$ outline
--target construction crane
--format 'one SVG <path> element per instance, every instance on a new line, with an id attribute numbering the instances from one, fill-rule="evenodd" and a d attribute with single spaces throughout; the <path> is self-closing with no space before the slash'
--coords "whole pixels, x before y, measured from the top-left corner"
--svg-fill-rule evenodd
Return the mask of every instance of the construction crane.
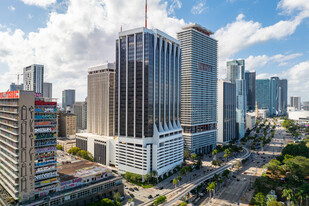
<path id="1" fill-rule="evenodd" d="M 24 75 L 19 73 L 18 73 L 16 74 L 9 74 L 12 75 L 16 75 L 17 77 L 17 85 L 19 85 L 19 80 L 21 75 Z"/>

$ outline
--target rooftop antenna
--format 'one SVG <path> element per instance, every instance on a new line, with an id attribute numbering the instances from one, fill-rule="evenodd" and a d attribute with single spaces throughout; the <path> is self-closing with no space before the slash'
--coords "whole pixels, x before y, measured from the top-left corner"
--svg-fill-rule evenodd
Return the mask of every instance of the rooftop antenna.
<path id="1" fill-rule="evenodd" d="M 145 28 L 147 28 L 147 0 L 146 0 L 145 9 Z"/>

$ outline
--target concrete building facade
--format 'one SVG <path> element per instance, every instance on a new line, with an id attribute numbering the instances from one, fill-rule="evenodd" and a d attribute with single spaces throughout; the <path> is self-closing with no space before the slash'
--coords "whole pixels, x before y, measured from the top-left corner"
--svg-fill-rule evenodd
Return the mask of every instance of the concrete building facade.
<path id="1" fill-rule="evenodd" d="M 52 83 L 44 82 L 43 85 L 43 97 L 46 98 L 52 98 Z"/>
<path id="2" fill-rule="evenodd" d="M 231 82 L 223 80 L 218 80 L 218 114 L 218 135 L 217 142 L 220 143 L 227 143 L 232 140 L 236 138 L 238 133 L 236 123 L 236 85 L 231 83 Z"/>
<path id="3" fill-rule="evenodd" d="M 13 91 L 0 93 L 0 170 L 0 185 L 1 191 L 0 200 L 5 203 L 9 202 L 6 197 L 1 195 L 5 192 L 17 203 L 18 201 L 23 202 L 34 198 L 34 191 L 35 187 L 34 180 L 35 176 L 34 172 L 35 168 L 35 159 L 36 151 L 34 145 L 35 141 L 34 118 L 35 120 L 34 107 L 34 92 L 28 91 L 20 91 Z"/>
<path id="4" fill-rule="evenodd" d="M 301 97 L 291 96 L 290 99 L 290 106 L 293 107 L 298 110 L 301 110 Z"/>
<path id="5" fill-rule="evenodd" d="M 152 30 L 145 28 L 138 28 L 118 33 L 119 37 L 116 42 L 116 80 L 115 103 L 115 136 L 118 137 L 117 154 L 117 164 L 120 173 L 129 172 L 144 175 L 154 170 L 157 172 L 159 176 L 171 170 L 176 166 L 181 164 L 183 160 L 183 144 L 182 129 L 180 123 L 180 95 L 181 55 L 180 42 L 159 30 L 156 29 Z"/>
<path id="6" fill-rule="evenodd" d="M 42 94 L 44 85 L 43 86 L 44 78 L 44 67 L 43 65 L 33 64 L 23 69 L 23 89 L 27 91 L 35 91 L 33 92 L 38 93 Z"/>
<path id="7" fill-rule="evenodd" d="M 58 136 L 60 137 L 64 137 L 75 136 L 76 134 L 76 115 L 72 113 L 62 112 L 60 112 L 59 115 L 59 121 L 58 119 L 59 125 L 59 132 Z"/>
<path id="8" fill-rule="evenodd" d="M 91 67 L 88 70 L 88 79 L 87 116 L 87 132 L 99 135 L 106 136 L 113 136 L 115 128 L 114 126 L 115 122 L 114 120 L 115 116 L 114 114 L 115 108 L 115 64 L 111 63 L 107 63 L 102 65 Z"/>
<path id="9" fill-rule="evenodd" d="M 181 44 L 182 53 L 181 54 L 181 123 L 183 130 L 183 134 L 185 145 L 185 149 L 193 153 L 200 154 L 205 154 L 211 152 L 215 147 L 217 140 L 217 40 L 216 40 L 210 36 L 213 32 L 196 24 L 192 24 L 187 26 L 183 27 L 182 31 L 177 34 Z"/>
<path id="10" fill-rule="evenodd" d="M 79 130 L 83 130 L 87 129 L 87 102 L 85 101 L 83 102 L 76 102 L 73 106 L 73 112 L 76 116 L 76 129 Z"/>

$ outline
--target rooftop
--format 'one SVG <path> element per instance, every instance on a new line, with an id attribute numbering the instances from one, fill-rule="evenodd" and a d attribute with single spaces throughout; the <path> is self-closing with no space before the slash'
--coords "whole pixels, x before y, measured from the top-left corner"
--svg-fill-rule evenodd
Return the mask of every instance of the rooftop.
<path id="1" fill-rule="evenodd" d="M 88 68 L 88 73 L 91 73 L 95 71 L 105 70 L 109 69 L 111 70 L 115 70 L 115 65 L 116 67 L 115 63 L 103 63 L 105 64 L 95 65 L 97 66 L 92 66 Z"/>
<path id="2" fill-rule="evenodd" d="M 214 34 L 211 30 L 207 29 L 206 28 L 201 26 L 202 25 L 197 24 L 193 23 L 195 24 L 190 24 L 183 27 L 181 28 L 184 30 L 190 29 L 194 29 L 199 31 L 209 36 L 213 34 Z"/>
<path id="3" fill-rule="evenodd" d="M 82 178 L 95 175 L 97 174 L 101 174 L 105 172 L 110 172 L 111 174 L 111 169 L 100 164 L 92 162 L 86 160 L 82 160 L 79 158 L 64 152 L 58 150 L 57 152 L 58 156 L 58 165 L 57 165 L 60 182 L 63 182 L 71 180 L 78 178 Z"/>

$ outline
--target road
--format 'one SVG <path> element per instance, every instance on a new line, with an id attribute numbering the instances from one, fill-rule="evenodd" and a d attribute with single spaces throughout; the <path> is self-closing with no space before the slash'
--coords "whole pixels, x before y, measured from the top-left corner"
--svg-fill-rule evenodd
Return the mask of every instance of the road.
<path id="1" fill-rule="evenodd" d="M 280 127 L 275 129 L 275 134 L 270 144 L 266 145 L 263 150 L 255 154 L 253 152 L 250 161 L 243 165 L 243 167 L 239 173 L 235 174 L 237 178 L 233 178 L 230 184 L 217 193 L 216 197 L 210 205 L 220 205 L 224 206 L 237 205 L 238 201 L 240 204 L 238 205 L 248 205 L 253 195 L 252 185 L 257 177 L 261 176 L 263 172 L 263 165 L 267 164 L 275 155 L 280 155 L 282 148 L 286 145 L 284 128 Z M 200 205 L 205 205 L 205 203 L 204 203 Z"/>

